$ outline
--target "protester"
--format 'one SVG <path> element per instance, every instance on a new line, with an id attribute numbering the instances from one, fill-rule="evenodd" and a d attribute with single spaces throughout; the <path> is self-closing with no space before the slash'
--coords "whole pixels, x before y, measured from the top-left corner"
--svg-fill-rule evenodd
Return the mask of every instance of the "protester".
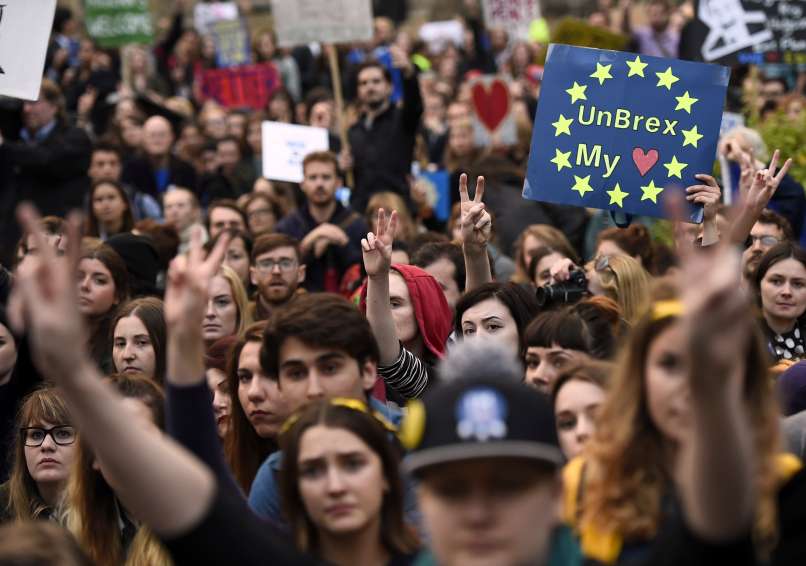
<path id="1" fill-rule="evenodd" d="M 537 288 L 552 284 L 553 280 L 551 273 L 552 267 L 558 262 L 564 259 L 572 259 L 559 252 L 554 250 L 546 246 L 542 246 L 533 251 L 528 267 L 528 275 L 529 279 Z"/>
<path id="2" fill-rule="evenodd" d="M 153 296 L 131 300 L 120 307 L 111 325 L 112 333 L 112 355 L 115 372 L 120 374 L 137 375 L 163 384 L 165 373 L 165 361 L 166 333 L 163 302 Z"/>
<path id="3" fill-rule="evenodd" d="M 225 336 L 236 335 L 241 335 L 251 322 L 246 291 L 237 274 L 230 268 L 222 266 L 217 274 L 211 279 L 209 289 L 209 297 L 202 326 L 205 341 L 208 345 Z"/>
<path id="4" fill-rule="evenodd" d="M 239 277 L 248 295 L 251 287 L 250 274 L 250 261 L 253 245 L 252 239 L 247 233 L 240 231 L 228 229 L 229 237 L 229 242 L 223 265 L 228 267 L 234 271 Z M 223 233 L 219 233 L 204 245 L 207 249 L 212 249 Z"/>
<path id="5" fill-rule="evenodd" d="M 783 243 L 775 246 L 765 253 L 758 265 L 754 278 L 754 286 L 762 314 L 762 327 L 766 336 L 768 349 L 776 361 L 785 360 L 798 360 L 804 358 L 806 347 L 803 334 L 806 330 L 803 326 L 801 319 L 806 311 L 806 252 L 792 243 Z"/>
<path id="6" fill-rule="evenodd" d="M 602 362 L 585 361 L 560 372 L 552 386 L 552 394 L 558 439 L 564 455 L 569 460 L 582 454 L 584 446 L 595 430 L 598 411 L 605 398 L 607 381 L 612 369 L 610 365 Z"/>
<path id="7" fill-rule="evenodd" d="M 399 467 L 401 449 L 391 435 L 397 429 L 381 415 L 372 412 L 362 400 L 333 398 L 313 403 L 290 419 L 280 440 L 285 462 L 279 481 L 283 506 L 297 548 L 330 563 L 345 566 L 353 564 L 411 564 L 418 549 L 417 538 L 411 526 L 405 524 L 403 487 Z"/>
<path id="8" fill-rule="evenodd" d="M 370 323 L 380 351 L 378 374 L 393 392 L 405 399 L 419 397 L 434 378 L 436 362 L 443 356 L 447 339 L 451 331 L 451 313 L 444 295 L 435 279 L 424 271 L 416 267 L 392 263 L 392 247 L 398 223 L 396 211 L 392 211 L 388 220 L 382 207 L 378 212 L 375 235 L 370 231 L 362 243 L 367 282 L 362 294 L 361 307 Z"/>
<path id="9" fill-rule="evenodd" d="M 212 202 L 208 208 L 207 215 L 207 227 L 210 238 L 214 238 L 225 230 L 235 230 L 247 233 L 247 217 L 234 200 L 228 199 L 220 199 Z"/>
<path id="10" fill-rule="evenodd" d="M 529 263 L 538 249 L 542 247 L 547 247 L 577 263 L 578 255 L 574 250 L 567 238 L 559 229 L 548 225 L 532 225 L 522 232 L 513 247 L 516 266 L 516 272 L 513 278 L 514 282 L 524 283 L 529 281 L 528 276 L 528 269 Z"/>
<path id="11" fill-rule="evenodd" d="M 166 223 L 174 228 L 179 236 L 180 240 L 179 253 L 185 253 L 189 247 L 191 233 L 195 226 L 201 226 L 202 217 L 201 208 L 197 197 L 190 189 L 172 185 L 163 196 L 163 204 Z M 202 239 L 206 243 L 208 236 L 205 228 Z"/>
<path id="12" fill-rule="evenodd" d="M 104 240 L 111 236 L 119 233 L 130 232 L 134 227 L 134 219 L 129 198 L 122 186 L 114 182 L 106 181 L 101 181 L 93 185 L 90 191 L 86 216 L 86 235 Z"/>
<path id="13" fill-rule="evenodd" d="M 301 289 L 300 285 L 306 280 L 306 266 L 302 262 L 298 241 L 283 234 L 268 234 L 257 239 L 251 253 L 250 280 L 257 289 L 252 316 L 256 320 L 267 320 L 273 311 L 291 301 Z"/>
<path id="14" fill-rule="evenodd" d="M 248 198 L 244 202 L 243 209 L 247 216 L 249 232 L 256 238 L 265 233 L 270 233 L 274 231 L 277 223 L 284 215 L 279 203 L 269 195 L 265 193 L 254 192 L 249 194 Z"/>
<path id="15" fill-rule="evenodd" d="M 303 159 L 303 181 L 301 185 L 307 204 L 282 219 L 276 227 L 277 232 L 287 235 L 299 241 L 302 260 L 306 267 L 304 286 L 309 291 L 322 291 L 337 292 L 343 275 L 353 265 L 361 262 L 360 241 L 368 231 L 366 224 L 358 213 L 341 205 L 334 196 L 339 182 L 338 165 L 335 155 L 328 152 L 312 152 Z"/>
<path id="16" fill-rule="evenodd" d="M 236 336 L 227 336 L 215 341 L 205 352 L 205 375 L 208 387 L 213 396 L 212 405 L 219 438 L 223 442 L 231 425 L 232 397 L 229 387 L 227 373 L 228 355 L 238 341 Z"/>
<path id="17" fill-rule="evenodd" d="M 435 278 L 445 295 L 449 308 L 453 311 L 461 295 L 465 290 L 466 277 L 464 260 L 461 247 L 452 242 L 432 242 L 422 246 L 412 255 L 411 264 L 421 268 Z"/>
<path id="18" fill-rule="evenodd" d="M 96 142 L 92 150 L 90 165 L 87 173 L 93 185 L 102 181 L 120 184 L 121 180 L 123 161 L 122 150 L 116 145 L 106 142 Z M 163 215 L 160 205 L 152 196 L 142 192 L 131 186 L 124 185 L 128 200 L 131 205 L 134 220 L 140 220 L 146 218 L 160 219 Z"/>
<path id="19" fill-rule="evenodd" d="M 14 438 L 14 446 L 10 455 L 13 462 L 10 479 L 0 487 L 0 518 L 4 522 L 10 520 L 56 520 L 57 510 L 60 506 L 74 460 L 77 432 L 73 426 L 67 406 L 55 388 L 45 387 L 35 391 L 25 399 L 16 417 L 16 428 Z"/>
<path id="20" fill-rule="evenodd" d="M 545 393 L 551 392 L 559 374 L 572 365 L 576 365 L 596 359 L 609 360 L 614 357 L 620 333 L 615 330 L 623 326 L 619 309 L 615 302 L 604 297 L 587 299 L 562 309 L 541 313 L 527 327 L 524 334 L 525 354 L 525 382 Z"/>
<path id="21" fill-rule="evenodd" d="M 742 257 L 743 276 L 747 280 L 751 280 L 764 254 L 779 243 L 793 242 L 794 237 L 791 227 L 786 219 L 772 210 L 764 209 L 758 217 L 749 234 Z"/>

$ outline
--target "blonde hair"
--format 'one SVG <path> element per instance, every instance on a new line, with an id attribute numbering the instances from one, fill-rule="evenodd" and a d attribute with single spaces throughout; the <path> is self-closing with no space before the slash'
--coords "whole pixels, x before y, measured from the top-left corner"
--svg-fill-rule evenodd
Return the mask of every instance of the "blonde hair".
<path id="1" fill-rule="evenodd" d="M 649 349 L 654 340 L 675 321 L 675 317 L 658 318 L 647 312 L 637 323 L 624 344 L 609 383 L 608 393 L 600 409 L 597 428 L 586 447 L 585 457 L 584 486 L 580 486 L 579 524 L 583 530 L 590 525 L 603 532 L 618 533 L 623 540 L 650 539 L 656 534 L 662 519 L 661 502 L 673 475 L 666 465 L 665 440 L 650 418 L 645 381 L 645 367 Z M 758 457 L 757 480 L 760 495 L 756 518 L 756 535 L 768 548 L 775 535 L 777 478 L 776 457 L 779 447 L 779 430 L 778 415 L 767 370 L 766 349 L 757 330 L 746 353 L 745 401 L 755 432 L 754 442 Z M 655 299 L 672 298 L 677 291 L 666 282 Z"/>
<path id="2" fill-rule="evenodd" d="M 56 389 L 51 386 L 46 386 L 31 393 L 24 401 L 19 409 L 16 421 L 14 446 L 13 451 L 13 466 L 8 483 L 9 497 L 7 507 L 8 514 L 18 520 L 30 520 L 42 518 L 53 509 L 40 497 L 37 485 L 30 473 L 25 456 L 23 439 L 20 431 L 23 427 L 34 426 L 47 422 L 55 426 L 70 425 L 71 421 L 68 407 Z"/>
<path id="3" fill-rule="evenodd" d="M 132 60 L 136 52 L 140 53 L 144 56 L 146 63 L 145 75 L 149 78 L 155 74 L 156 70 L 156 64 L 153 56 L 147 48 L 138 44 L 128 44 L 121 49 L 121 83 L 133 91 L 136 91 L 133 84 L 134 74 L 132 67 Z"/>
<path id="4" fill-rule="evenodd" d="M 637 322 L 643 315 L 648 306 L 650 297 L 651 277 L 638 261 L 629 256 L 621 255 L 608 256 L 608 267 L 598 272 L 604 295 L 615 301 L 619 306 L 623 318 L 631 324 Z"/>
<path id="5" fill-rule="evenodd" d="M 409 212 L 408 207 L 401 196 L 396 193 L 388 191 L 372 194 L 367 205 L 365 217 L 369 226 L 373 228 L 377 215 L 378 209 L 383 208 L 388 215 L 392 210 L 396 210 L 398 217 L 398 228 L 396 239 L 406 242 L 410 242 L 417 232 L 415 223 Z"/>
<path id="6" fill-rule="evenodd" d="M 533 224 L 524 229 L 518 237 L 513 246 L 515 262 L 515 272 L 510 280 L 516 283 L 531 283 L 528 273 L 528 262 L 524 256 L 524 245 L 527 238 L 532 236 L 554 251 L 561 253 L 576 263 L 579 261 L 577 254 L 565 235 L 562 231 L 550 225 L 544 224 Z"/>
<path id="7" fill-rule="evenodd" d="M 243 335 L 245 329 L 251 325 L 253 321 L 247 293 L 245 288 L 239 276 L 228 266 L 222 266 L 216 275 L 223 277 L 228 282 L 232 295 L 234 301 L 238 310 L 238 320 L 235 334 L 239 337 Z"/>

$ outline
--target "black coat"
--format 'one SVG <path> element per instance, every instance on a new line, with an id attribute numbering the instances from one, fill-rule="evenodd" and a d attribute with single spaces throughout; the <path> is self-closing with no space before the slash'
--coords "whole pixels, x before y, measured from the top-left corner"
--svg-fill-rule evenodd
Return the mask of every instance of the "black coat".
<path id="1" fill-rule="evenodd" d="M 403 106 L 391 106 L 384 112 L 375 118 L 371 125 L 367 127 L 364 114 L 349 130 L 348 135 L 354 162 L 355 185 L 349 206 L 360 213 L 364 212 L 370 196 L 376 192 L 391 191 L 400 194 L 408 203 L 409 191 L 407 177 L 410 173 L 416 137 L 423 108 L 418 80 L 415 72 L 411 77 L 403 79 Z"/>
<path id="2" fill-rule="evenodd" d="M 122 174 L 122 182 L 134 186 L 140 191 L 150 195 L 159 200 L 159 194 L 153 165 L 147 157 L 139 157 L 132 160 L 125 165 Z M 196 172 L 190 164 L 172 154 L 169 159 L 169 175 L 168 184 L 190 189 L 195 193 L 199 190 Z"/>
<path id="3" fill-rule="evenodd" d="M 44 140 L 31 143 L 5 139 L 0 149 L 0 213 L 2 219 L 1 240 L 2 258 L 7 261 L 20 234 L 14 215 L 15 206 L 23 201 L 31 201 L 43 215 L 65 216 L 72 209 L 81 208 L 91 182 L 87 174 L 90 162 L 92 144 L 87 134 L 82 130 L 59 122 Z"/>

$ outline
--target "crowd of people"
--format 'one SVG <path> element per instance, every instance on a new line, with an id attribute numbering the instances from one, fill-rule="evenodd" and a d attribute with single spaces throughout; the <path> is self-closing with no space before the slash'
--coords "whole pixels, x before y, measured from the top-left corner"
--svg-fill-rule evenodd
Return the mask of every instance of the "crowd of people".
<path id="1" fill-rule="evenodd" d="M 335 106 L 325 44 L 279 50 L 274 29 L 252 29 L 254 60 L 275 64 L 284 84 L 260 111 L 221 107 L 198 90 L 199 73 L 216 65 L 209 38 L 185 23 L 192 2 L 176 0 L 170 26 L 154 45 L 101 50 L 68 9 L 58 7 L 39 101 L 0 100 L 0 268 L 0 480 L 0 564 L 169 566 L 174 564 L 501 565 L 800 565 L 806 563 L 806 324 L 806 197 L 789 156 L 767 146 L 758 130 L 741 126 L 721 136 L 718 151 L 736 186 L 721 186 L 713 171 L 698 172 L 697 183 L 666 199 L 667 220 L 636 218 L 627 228 L 611 226 L 607 213 L 520 198 L 542 70 L 535 62 L 540 46 L 483 26 L 479 2 L 463 2 L 464 43 L 431 45 L 417 38 L 397 2 L 377 2 L 374 40 L 339 49 L 348 101 L 344 113 Z M 648 55 L 683 56 L 687 10 L 659 0 L 640 5 L 600 1 L 587 22 L 631 35 L 630 48 Z M 263 172 L 261 125 L 266 120 L 327 127 L 331 149 L 305 154 L 300 184 L 270 180 Z M 468 80 L 485 72 L 508 79 L 518 125 L 518 144 L 475 146 Z M 743 79 L 757 117 L 788 115 L 804 84 L 797 74 L 762 68 Z M 416 170 L 445 170 L 451 178 L 451 213 L 442 220 Z M 703 224 L 682 222 L 689 204 L 703 206 Z M 633 27 L 624 15 L 644 12 L 647 27 Z"/>

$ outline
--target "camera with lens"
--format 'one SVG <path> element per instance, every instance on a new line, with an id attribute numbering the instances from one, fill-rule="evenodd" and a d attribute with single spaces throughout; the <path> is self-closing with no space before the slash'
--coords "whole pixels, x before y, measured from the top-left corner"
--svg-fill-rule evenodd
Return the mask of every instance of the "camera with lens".
<path id="1" fill-rule="evenodd" d="M 568 280 L 560 283 L 539 287 L 536 292 L 537 303 L 542 307 L 554 305 L 572 304 L 577 302 L 589 294 L 588 287 L 588 282 L 584 271 L 578 269 L 571 272 Z"/>

